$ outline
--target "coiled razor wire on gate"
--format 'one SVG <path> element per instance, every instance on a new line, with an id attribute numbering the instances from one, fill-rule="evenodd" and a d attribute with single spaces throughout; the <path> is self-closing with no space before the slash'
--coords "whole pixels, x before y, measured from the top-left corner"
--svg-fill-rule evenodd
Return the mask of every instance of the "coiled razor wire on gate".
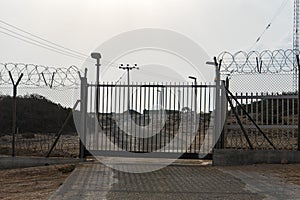
<path id="1" fill-rule="evenodd" d="M 13 78 L 16 79 L 22 74 L 24 74 L 19 84 L 32 87 L 43 87 L 47 86 L 51 88 L 66 87 L 75 87 L 80 84 L 80 80 L 78 72 L 82 73 L 77 67 L 73 65 L 67 68 L 59 68 L 49 67 L 41 65 L 30 64 L 18 63 L 0 63 L 0 85 L 11 85 L 12 83 L 11 78 L 10 80 L 9 72 L 11 72 Z"/>
<path id="2" fill-rule="evenodd" d="M 270 74 L 279 73 L 288 73 L 293 72 L 298 69 L 295 61 L 296 59 L 296 55 L 300 55 L 298 50 L 287 49 L 287 50 L 280 49 L 272 51 L 270 50 L 265 50 L 261 52 L 255 51 L 245 52 L 243 51 L 239 51 L 233 54 L 229 52 L 225 51 L 218 56 L 218 60 L 222 60 L 222 66 L 220 70 L 222 74 L 230 73 L 249 74 L 272 73 Z"/>

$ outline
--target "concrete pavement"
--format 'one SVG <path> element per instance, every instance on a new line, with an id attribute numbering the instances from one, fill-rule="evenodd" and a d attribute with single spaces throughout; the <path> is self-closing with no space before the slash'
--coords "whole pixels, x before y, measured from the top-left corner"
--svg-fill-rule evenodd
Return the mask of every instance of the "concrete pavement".
<path id="1" fill-rule="evenodd" d="M 300 199 L 300 186 L 291 184 L 281 183 L 281 180 L 271 176 L 267 177 L 252 172 L 249 174 L 242 170 L 232 170 L 227 168 L 215 167 L 201 161 L 177 161 L 172 165 L 153 172 L 135 174 L 131 173 L 121 172 L 110 168 L 98 162 L 80 164 L 72 173 L 65 182 L 50 198 L 51 200 L 62 199 L 158 199 L 238 199 L 244 200 L 251 199 L 283 199 Z M 123 160 L 119 162 L 123 165 L 135 165 L 140 168 L 146 167 L 152 163 L 150 162 L 143 164 L 132 160 L 126 162 Z M 114 164 L 116 164 L 116 159 L 112 159 Z M 106 162 L 110 158 L 105 158 Z"/>

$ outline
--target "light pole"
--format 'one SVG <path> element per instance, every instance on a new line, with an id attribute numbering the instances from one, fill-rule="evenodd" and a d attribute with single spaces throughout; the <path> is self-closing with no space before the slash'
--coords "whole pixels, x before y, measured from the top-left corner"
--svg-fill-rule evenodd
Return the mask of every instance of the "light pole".
<path id="1" fill-rule="evenodd" d="M 197 78 L 192 76 L 187 77 L 193 80 L 194 80 L 195 93 L 194 96 L 194 106 L 195 110 L 194 117 L 194 124 L 195 122 L 194 129 L 194 133 L 196 133 L 196 129 L 197 117 Z"/>
<path id="2" fill-rule="evenodd" d="M 128 87 L 127 85 L 128 89 L 128 96 L 127 94 L 128 100 L 128 111 L 130 108 L 130 73 L 129 75 L 130 70 L 137 69 L 138 71 L 139 67 L 138 69 L 137 64 L 133 64 L 135 65 L 130 67 L 129 63 L 128 65 L 127 63 L 126 68 L 122 63 L 119 67 L 119 69 L 126 70 L 127 70 L 127 81 Z"/>
<path id="3" fill-rule="evenodd" d="M 96 59 L 97 63 L 95 64 L 97 68 L 96 71 L 96 96 L 95 94 L 96 100 L 96 115 L 98 118 L 99 108 L 99 70 L 101 63 L 100 65 L 101 54 L 96 52 L 92 52 L 94 53 L 91 53 L 91 57 L 94 59 Z"/>
<path id="4" fill-rule="evenodd" d="M 197 97 L 197 78 L 192 76 L 187 77 L 193 80 L 194 80 L 195 94 L 195 103 L 194 101 L 195 105 L 195 110 L 197 113 L 197 103 L 196 105 Z"/>
<path id="5" fill-rule="evenodd" d="M 91 52 L 91 57 L 97 61 L 95 65 L 96 65 L 96 87 L 95 102 L 96 106 L 95 107 L 96 111 L 95 112 L 95 133 L 97 134 L 99 133 L 98 128 L 99 122 L 100 124 L 99 115 L 99 82 L 100 64 L 101 54 L 97 52 L 93 52 L 92 54 Z M 96 142 L 97 148 L 99 144 L 99 139 L 97 139 Z"/>

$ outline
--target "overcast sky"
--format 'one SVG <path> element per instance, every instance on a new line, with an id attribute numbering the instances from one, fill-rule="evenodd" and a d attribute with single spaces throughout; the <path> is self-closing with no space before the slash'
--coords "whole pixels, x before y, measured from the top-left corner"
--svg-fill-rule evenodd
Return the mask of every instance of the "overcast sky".
<path id="1" fill-rule="evenodd" d="M 0 0 L 0 19 L 6 22 L 53 42 L 88 55 L 102 43 L 113 36 L 123 32 L 140 28 L 162 28 L 176 31 L 189 37 L 202 46 L 211 57 L 216 55 L 225 50 L 234 52 L 240 50 L 248 50 L 272 19 L 284 0 L 83 0 Z M 59 54 L 18 40 L 0 32 L 0 62 L 14 62 L 31 63 L 52 66 L 66 66 L 73 65 L 81 66 L 83 61 Z M 265 33 L 259 44 L 254 49 L 292 48 L 293 14 L 293 0 L 288 0 L 287 4 L 273 22 L 270 29 Z M 3 24 L 0 24 L 1 27 L 9 28 Z"/>
<path id="2" fill-rule="evenodd" d="M 203 47 L 210 58 L 217 55 L 223 51 L 235 52 L 241 50 L 249 50 L 266 27 L 272 21 L 271 27 L 265 33 L 259 43 L 254 46 L 253 50 L 288 48 L 292 48 L 293 28 L 293 0 L 41 0 L 0 0 L 0 63 L 29 63 L 54 67 L 67 67 L 74 64 L 81 69 L 86 58 L 77 59 L 54 52 L 19 40 L 1 32 L 20 37 L 5 29 L 11 30 L 23 35 L 25 34 L 3 23 L 7 23 L 67 48 L 80 52 L 87 56 L 103 43 L 114 36 L 124 32 L 142 28 L 158 28 L 172 30 L 188 37 Z M 171 72 L 170 67 L 161 73 L 161 62 L 155 65 L 159 70 L 152 68 L 131 72 L 132 81 L 168 81 L 168 77 L 174 77 L 173 81 L 193 81 L 187 78 L 187 74 L 182 75 L 183 71 L 189 73 L 183 65 L 173 57 L 173 61 L 181 67 L 181 71 L 177 70 Z M 71 93 L 50 93 L 48 90 L 41 94 L 63 99 L 58 102 L 71 107 L 74 103 L 68 101 L 72 98 L 64 98 L 68 95 L 72 97 Z M 109 73 L 111 81 L 116 81 L 123 75 L 122 81 L 126 81 L 125 72 L 111 67 Z M 90 73 L 94 71 L 93 63 L 86 63 Z M 137 58 L 136 62 L 142 65 L 148 65 Z M 30 90 L 19 90 L 19 94 L 24 94 Z M 165 53 L 161 55 L 166 55 L 165 60 L 170 60 Z M 282 5 L 286 6 L 277 12 Z M 144 58 L 148 62 L 152 58 Z M 213 76 L 214 72 L 206 72 Z M 11 93 L 11 89 L 5 92 Z M 159 77 L 161 79 L 150 79 Z M 206 77 L 205 73 L 201 75 Z"/>

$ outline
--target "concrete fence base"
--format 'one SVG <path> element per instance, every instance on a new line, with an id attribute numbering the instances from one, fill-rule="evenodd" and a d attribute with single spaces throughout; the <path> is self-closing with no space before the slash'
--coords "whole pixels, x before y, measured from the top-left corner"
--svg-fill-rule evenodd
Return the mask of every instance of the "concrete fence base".
<path id="1" fill-rule="evenodd" d="M 0 170 L 5 169 L 22 168 L 29 167 L 44 166 L 51 165 L 62 164 L 79 163 L 80 161 L 79 159 L 67 158 L 55 158 L 35 157 L 17 157 L 1 156 L 0 154 Z"/>
<path id="2" fill-rule="evenodd" d="M 213 156 L 213 162 L 212 160 L 213 165 L 218 166 L 243 165 L 260 164 L 300 164 L 300 151 L 277 150 L 245 150 L 223 149 L 214 149 Z"/>

